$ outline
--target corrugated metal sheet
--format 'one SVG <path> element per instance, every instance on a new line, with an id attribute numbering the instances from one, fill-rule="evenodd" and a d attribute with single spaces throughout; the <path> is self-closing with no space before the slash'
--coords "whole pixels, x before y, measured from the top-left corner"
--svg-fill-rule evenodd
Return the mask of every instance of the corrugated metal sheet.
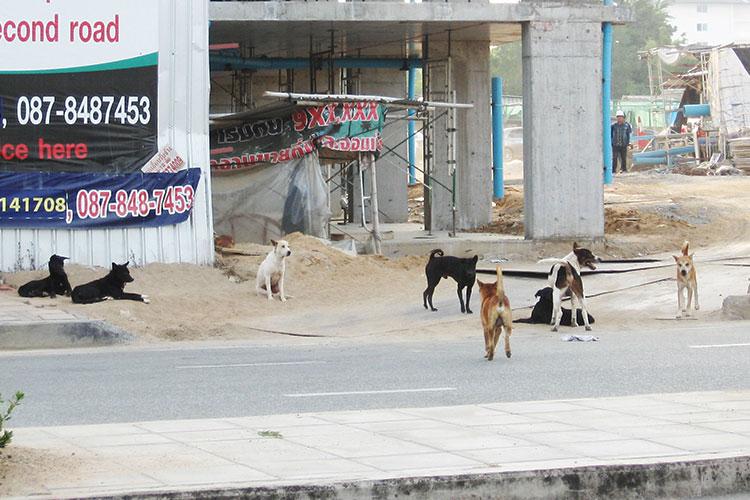
<path id="1" fill-rule="evenodd" d="M 160 2 L 159 13 L 159 147 L 170 143 L 187 162 L 189 167 L 201 167 L 202 177 L 196 193 L 194 209 L 188 221 L 181 224 L 154 228 L 72 230 L 24 229 L 0 229 L 0 270 L 7 271 L 36 268 L 46 262 L 52 253 L 69 256 L 73 262 L 85 265 L 109 266 L 111 262 L 122 262 L 130 260 L 131 264 L 142 265 L 153 262 L 209 264 L 213 263 L 213 245 L 208 130 L 209 73 L 208 62 L 208 0 L 154 0 Z"/>

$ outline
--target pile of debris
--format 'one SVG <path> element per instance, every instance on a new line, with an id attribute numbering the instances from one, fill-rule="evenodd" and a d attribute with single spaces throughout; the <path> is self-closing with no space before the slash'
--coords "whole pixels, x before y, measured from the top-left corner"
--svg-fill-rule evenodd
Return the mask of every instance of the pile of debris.
<path id="1" fill-rule="evenodd" d="M 671 169 L 671 173 L 696 176 L 704 176 L 743 175 L 743 170 L 737 168 L 727 161 L 723 159 L 721 153 L 714 153 L 710 160 L 702 162 L 696 165 L 692 160 L 689 162 L 681 162 Z M 750 173 L 749 170 L 744 173 Z M 750 162 L 748 166 L 750 169 Z"/>
<path id="2" fill-rule="evenodd" d="M 734 161 L 734 166 L 748 174 L 750 174 L 750 137 L 740 137 L 738 138 L 728 140 L 728 142 L 732 152 Z"/>

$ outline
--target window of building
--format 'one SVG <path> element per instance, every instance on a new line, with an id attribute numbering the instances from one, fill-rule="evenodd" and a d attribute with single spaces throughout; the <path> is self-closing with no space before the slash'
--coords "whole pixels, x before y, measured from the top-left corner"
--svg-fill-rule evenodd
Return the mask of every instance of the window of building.
<path id="1" fill-rule="evenodd" d="M 700 32 L 704 32 L 708 31 L 708 23 L 698 23 L 697 26 L 697 31 Z"/>
<path id="2" fill-rule="evenodd" d="M 708 5 L 704 3 L 698 3 L 697 6 L 697 12 L 700 13 L 707 13 L 708 11 Z"/>

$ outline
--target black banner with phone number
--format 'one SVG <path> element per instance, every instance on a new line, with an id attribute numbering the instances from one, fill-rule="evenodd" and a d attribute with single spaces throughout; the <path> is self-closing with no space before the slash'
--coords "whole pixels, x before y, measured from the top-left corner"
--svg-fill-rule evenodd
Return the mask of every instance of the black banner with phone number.
<path id="1" fill-rule="evenodd" d="M 0 74 L 0 171 L 91 172 L 137 172 L 157 151 L 157 111 L 158 73 L 156 63 L 146 66 L 88 71 L 21 73 Z"/>

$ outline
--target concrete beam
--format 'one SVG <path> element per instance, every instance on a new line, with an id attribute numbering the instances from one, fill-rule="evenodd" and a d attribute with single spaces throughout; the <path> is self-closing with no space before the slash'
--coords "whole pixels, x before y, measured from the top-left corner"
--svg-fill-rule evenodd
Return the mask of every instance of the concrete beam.
<path id="1" fill-rule="evenodd" d="M 393 1 L 343 2 L 329 2 L 234 1 L 210 2 L 209 13 L 211 21 L 252 21 L 323 22 L 328 23 L 340 21 L 392 22 L 461 22 L 484 23 L 544 21 L 568 22 L 577 21 L 624 23 L 634 20 L 629 9 L 598 4 L 589 4 L 574 0 L 550 2 L 546 1 L 524 2 L 516 4 L 501 4 L 491 3 L 487 0 L 470 2 L 439 2 L 406 4 Z"/>

